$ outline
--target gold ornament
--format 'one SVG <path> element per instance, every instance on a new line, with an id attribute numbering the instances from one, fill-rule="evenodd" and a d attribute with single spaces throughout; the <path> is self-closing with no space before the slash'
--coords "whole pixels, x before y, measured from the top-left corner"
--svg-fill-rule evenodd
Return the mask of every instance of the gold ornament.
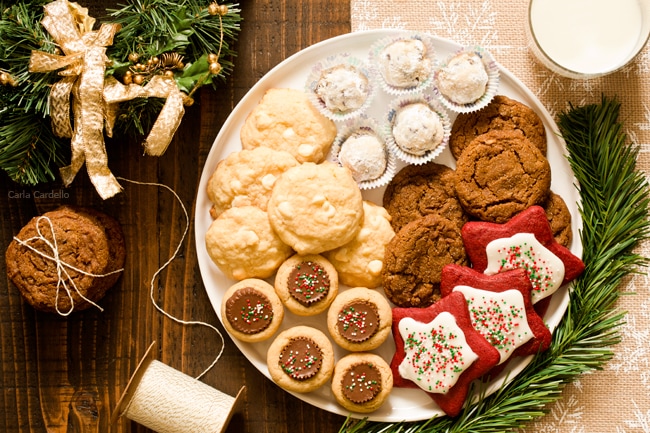
<path id="1" fill-rule="evenodd" d="M 129 54 L 128 59 L 130 62 L 134 63 L 138 62 L 140 57 L 139 54 L 134 52 L 134 53 Z"/>
<path id="2" fill-rule="evenodd" d="M 229 10 L 227 5 L 219 5 L 218 3 L 214 2 L 208 6 L 208 13 L 213 16 L 220 15 L 218 16 L 223 16 L 227 14 Z"/>
<path id="3" fill-rule="evenodd" d="M 142 85 L 144 82 L 145 78 L 144 76 L 140 74 L 135 74 L 137 75 L 133 75 L 132 80 L 133 83 L 137 85 Z"/>
<path id="4" fill-rule="evenodd" d="M 209 63 L 209 70 L 211 74 L 216 75 L 220 73 L 222 69 L 222 67 L 219 62 Z"/>

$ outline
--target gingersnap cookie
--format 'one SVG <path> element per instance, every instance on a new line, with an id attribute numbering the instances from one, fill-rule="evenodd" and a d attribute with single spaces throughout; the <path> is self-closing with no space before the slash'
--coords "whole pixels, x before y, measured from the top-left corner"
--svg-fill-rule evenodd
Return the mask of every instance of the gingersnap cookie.
<path id="1" fill-rule="evenodd" d="M 220 310 L 223 324 L 230 335 L 239 340 L 249 342 L 260 342 L 268 339 L 277 331 L 283 321 L 284 309 L 282 304 L 273 287 L 264 280 L 252 278 L 240 281 L 229 288 L 223 296 Z"/>
<path id="2" fill-rule="evenodd" d="M 335 123 L 320 113 L 316 107 L 309 101 L 309 97 L 305 92 L 294 89 L 284 88 L 272 88 L 267 90 L 260 102 L 251 112 L 246 119 L 240 133 L 241 142 L 244 149 L 251 149 L 262 146 L 289 152 L 300 162 L 311 162 L 318 163 L 324 161 L 337 133 Z"/>
<path id="3" fill-rule="evenodd" d="M 258 147 L 251 150 L 243 150 L 232 153 L 218 163 L 208 182 L 207 189 L 208 196 L 213 205 L 210 210 L 211 217 L 216 218 L 227 209 L 231 207 L 256 206 L 263 210 L 265 210 L 276 180 L 284 171 L 298 164 L 297 160 L 287 152 L 274 150 L 266 147 Z"/>
<path id="4" fill-rule="evenodd" d="M 354 239 L 360 229 L 363 218 L 363 201 L 361 193 L 349 170 L 329 162 L 324 162 L 320 164 L 306 163 L 291 168 L 282 174 L 274 186 L 267 208 L 269 218 L 272 228 L 282 240 L 300 254 L 316 254 L 342 246 Z"/>
<path id="5" fill-rule="evenodd" d="M 328 381 L 332 376 L 334 365 L 334 352 L 330 341 L 323 332 L 315 328 L 307 326 L 296 326 L 287 329 L 279 334 L 274 340 L 267 351 L 267 366 L 272 380 L 279 386 L 286 390 L 299 393 L 306 393 L 316 390 Z"/>
<path id="6" fill-rule="evenodd" d="M 335 364 L 332 380 L 332 392 L 337 402 L 346 409 L 353 412 L 364 413 L 374 412 L 382 406 L 388 397 L 393 387 L 393 375 L 389 365 L 380 356 L 370 353 L 355 353 L 344 356 Z"/>
<path id="7" fill-rule="evenodd" d="M 383 205 L 391 216 L 391 224 L 396 233 L 404 226 L 415 219 L 431 214 L 436 214 L 456 223 L 461 227 L 467 221 L 468 217 L 458 199 L 456 192 L 456 172 L 449 167 L 433 162 L 421 165 L 409 165 L 400 170 L 387 186 L 383 196 Z"/>
<path id="8" fill-rule="evenodd" d="M 551 179 L 551 171 L 549 162 L 535 146 L 519 132 L 510 130 L 494 130 L 477 137 L 458 159 L 456 171 L 457 178 L 456 189 L 459 200 L 465 211 L 472 216 L 484 221 L 502 223 L 530 206 L 543 203 L 549 195 Z"/>
<path id="9" fill-rule="evenodd" d="M 561 196 L 551 191 L 547 199 L 542 205 L 550 224 L 554 236 L 557 242 L 566 247 L 570 246 L 572 239 L 571 214 L 565 201 Z"/>
<path id="10" fill-rule="evenodd" d="M 301 255 L 297 254 L 292 256 L 280 265 L 276 275 L 274 284 L 276 292 L 284 305 L 293 313 L 300 316 L 310 316 L 318 314 L 326 310 L 338 294 L 338 276 L 336 270 L 326 258 L 320 255 Z"/>
<path id="11" fill-rule="evenodd" d="M 458 159 L 464 150 L 476 137 L 492 130 L 514 130 L 519 131 L 534 145 L 539 149 L 542 154 L 546 156 L 547 143 L 545 127 L 540 117 L 533 109 L 521 102 L 512 99 L 504 95 L 496 95 L 486 107 L 478 111 L 458 114 L 452 126 L 449 146 L 453 156 Z"/>
<path id="12" fill-rule="evenodd" d="M 282 242 L 271 227 L 267 213 L 254 206 L 243 206 L 228 209 L 212 222 L 205 236 L 206 248 L 209 256 L 216 265 L 227 277 L 237 280 L 242 280 L 248 278 L 266 278 L 272 276 L 281 264 L 285 260 L 293 253 L 291 247 Z"/>
<path id="13" fill-rule="evenodd" d="M 86 309 L 96 304 L 119 279 L 126 255 L 125 241 L 121 227 L 117 220 L 102 212 L 89 208 L 63 206 L 33 218 L 23 227 L 8 246 L 5 256 L 7 275 L 26 301 L 37 310 L 65 315 Z"/>
<path id="14" fill-rule="evenodd" d="M 355 287 L 340 293 L 330 306 L 327 315 L 327 324 L 328 330 L 335 343 L 347 350 L 354 352 L 370 351 L 377 348 L 386 340 L 390 333 L 392 320 L 391 307 L 387 300 L 380 292 L 364 287 Z"/>
<path id="15" fill-rule="evenodd" d="M 386 247 L 385 266 L 382 274 L 384 291 L 389 300 L 399 307 L 425 307 L 434 303 L 441 298 L 440 289 L 440 281 L 442 268 L 446 265 L 452 263 L 463 265 L 469 264 L 464 247 L 460 229 L 455 223 L 436 214 L 431 214 L 408 223 L 400 230 Z"/>
<path id="16" fill-rule="evenodd" d="M 337 271 L 341 283 L 350 287 L 358 286 L 372 288 L 378 288 L 381 284 L 381 273 L 383 266 L 386 245 L 396 235 L 390 223 L 391 218 L 386 209 L 369 201 L 363 201 L 364 215 L 362 225 L 357 235 L 353 240 L 338 248 L 322 253 L 332 264 Z"/>

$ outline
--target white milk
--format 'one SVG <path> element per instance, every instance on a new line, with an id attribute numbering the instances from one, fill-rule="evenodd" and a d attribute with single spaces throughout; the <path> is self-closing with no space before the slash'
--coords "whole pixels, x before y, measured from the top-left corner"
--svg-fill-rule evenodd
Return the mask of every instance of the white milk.
<path id="1" fill-rule="evenodd" d="M 637 52 L 645 40 L 642 10 L 639 0 L 531 0 L 530 17 L 531 30 L 541 50 L 553 61 L 564 68 L 575 72 L 587 74 L 601 74 L 614 70 L 628 62 Z"/>

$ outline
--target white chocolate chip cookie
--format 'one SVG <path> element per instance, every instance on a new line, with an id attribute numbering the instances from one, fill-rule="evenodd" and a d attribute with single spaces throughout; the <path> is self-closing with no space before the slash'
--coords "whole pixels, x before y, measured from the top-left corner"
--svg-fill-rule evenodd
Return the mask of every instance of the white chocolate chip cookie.
<path id="1" fill-rule="evenodd" d="M 274 274 L 282 262 L 292 255 L 292 249 L 280 240 L 271 227 L 266 212 L 254 206 L 232 207 L 227 210 L 211 223 L 205 238 L 207 251 L 212 260 L 227 277 L 237 280 L 242 280 L 248 278 L 267 278 Z"/>
<path id="2" fill-rule="evenodd" d="M 323 115 L 314 107 L 305 93 L 296 89 L 280 88 L 270 88 L 259 103 L 251 112 L 246 119 L 240 133 L 241 142 L 244 149 L 251 149 L 262 146 L 289 152 L 300 162 L 321 162 L 325 159 L 336 136 L 337 130 L 334 122 Z"/>
<path id="3" fill-rule="evenodd" d="M 208 182 L 207 190 L 208 196 L 213 205 L 210 211 L 212 217 L 216 218 L 230 207 L 256 206 L 265 211 L 273 187 L 277 178 L 289 168 L 298 165 L 297 160 L 287 152 L 274 150 L 266 147 L 258 147 L 251 150 L 243 150 L 231 153 L 228 157 L 220 161 Z"/>
<path id="4" fill-rule="evenodd" d="M 268 203 L 268 212 L 271 225 L 282 241 L 289 245 L 300 254 L 316 254 L 342 246 L 354 239 L 360 229 L 363 218 L 363 201 L 361 193 L 349 170 L 329 162 L 325 162 L 321 164 L 307 163 L 289 169 L 277 180 Z"/>

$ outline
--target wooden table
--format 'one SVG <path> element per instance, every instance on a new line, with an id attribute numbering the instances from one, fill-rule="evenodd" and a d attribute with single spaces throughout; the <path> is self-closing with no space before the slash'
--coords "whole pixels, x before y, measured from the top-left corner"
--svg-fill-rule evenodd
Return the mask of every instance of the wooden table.
<path id="1" fill-rule="evenodd" d="M 105 312 L 94 309 L 76 313 L 67 318 L 37 312 L 24 303 L 16 288 L 4 277 L 0 286 L 0 349 L 2 364 L 0 371 L 0 431 L 7 432 L 142 432 L 150 431 L 126 418 L 111 426 L 110 415 L 137 364 L 153 340 L 157 342 L 155 359 L 195 377 L 212 362 L 222 345 L 215 334 L 207 328 L 178 325 L 156 311 L 149 298 L 149 283 L 153 275 L 170 257 L 180 239 L 185 225 L 181 208 L 169 192 L 160 188 L 123 183 L 124 192 L 108 200 L 99 197 L 82 169 L 71 187 L 62 190 L 60 182 L 29 187 L 16 185 L 2 172 L 0 186 L 0 246 L 3 252 L 12 238 L 29 219 L 63 204 L 90 206 L 114 216 L 121 223 L 126 237 L 128 255 L 123 276 L 100 303 Z M 109 166 L 115 175 L 145 182 L 158 182 L 173 188 L 189 211 L 192 220 L 200 175 L 209 150 L 221 126 L 235 105 L 264 74 L 285 58 L 314 43 L 350 31 L 350 0 L 248 0 L 242 3 L 242 28 L 236 48 L 238 53 L 233 74 L 218 90 L 201 89 L 195 104 L 188 108 L 178 132 L 166 153 L 160 157 L 144 157 L 138 140 L 112 140 L 107 143 Z M 317 409 L 284 392 L 255 369 L 227 337 L 225 351 L 220 362 L 201 380 L 232 396 L 245 384 L 247 388 L 244 402 L 231 421 L 227 432 L 335 432 L 342 426 L 344 418 Z M 156 302 L 169 313 L 184 320 L 200 320 L 221 327 L 206 294 L 198 267 L 192 226 L 178 257 L 157 279 Z M 89 8 L 92 16 L 102 18 L 102 1 L 78 1 Z M 0 268 L 5 276 L 5 262 L 1 260 Z"/>

